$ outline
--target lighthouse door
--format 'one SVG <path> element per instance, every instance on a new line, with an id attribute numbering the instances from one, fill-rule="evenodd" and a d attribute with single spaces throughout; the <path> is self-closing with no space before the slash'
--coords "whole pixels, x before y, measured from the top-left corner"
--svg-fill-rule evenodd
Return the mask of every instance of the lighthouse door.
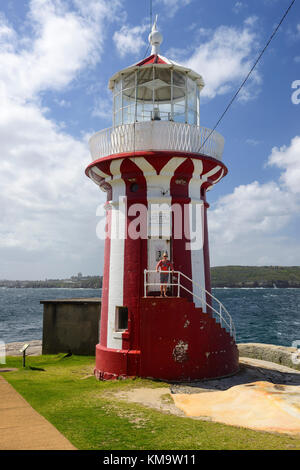
<path id="1" fill-rule="evenodd" d="M 157 263 L 161 259 L 164 252 L 166 252 L 170 260 L 172 260 L 171 243 L 171 236 L 172 232 L 171 225 L 171 213 L 169 204 L 165 203 L 161 205 L 156 204 L 150 205 L 151 209 L 148 213 L 148 270 L 150 271 L 155 270 Z M 155 292 L 160 291 L 160 276 L 156 273 L 148 273 L 148 283 L 155 283 L 156 285 L 149 286 L 148 292 Z"/>
<path id="2" fill-rule="evenodd" d="M 155 270 L 157 263 L 161 259 L 164 252 L 168 253 L 168 257 L 171 261 L 172 252 L 171 254 L 171 243 L 169 239 L 148 239 L 148 270 Z M 148 278 L 148 283 L 157 283 L 157 285 L 149 286 L 149 292 L 153 292 L 160 291 L 159 279 L 159 275 L 155 273 L 149 273 Z"/>

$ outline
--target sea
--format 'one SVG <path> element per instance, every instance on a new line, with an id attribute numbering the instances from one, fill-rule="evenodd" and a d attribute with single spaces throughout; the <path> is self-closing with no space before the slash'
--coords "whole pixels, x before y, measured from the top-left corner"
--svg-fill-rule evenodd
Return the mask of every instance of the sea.
<path id="1" fill-rule="evenodd" d="M 212 294 L 222 302 L 231 315 L 236 327 L 237 342 L 251 342 L 272 344 L 286 346 L 292 346 L 293 341 L 300 341 L 300 289 L 262 288 L 243 288 L 239 289 L 227 288 L 214 288 Z M 0 288 L 0 340 L 6 343 L 13 342 L 25 342 L 42 339 L 43 315 L 43 305 L 39 302 L 43 300 L 51 300 L 61 298 L 76 298 L 101 297 L 101 289 L 47 288 Z"/>

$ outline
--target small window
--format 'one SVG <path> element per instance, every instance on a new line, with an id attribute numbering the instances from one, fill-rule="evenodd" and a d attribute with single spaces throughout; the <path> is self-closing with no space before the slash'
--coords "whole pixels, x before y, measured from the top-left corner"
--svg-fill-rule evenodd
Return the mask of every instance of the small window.
<path id="1" fill-rule="evenodd" d="M 131 184 L 130 189 L 131 192 L 137 192 L 139 190 L 139 186 L 138 184 L 134 182 L 134 183 Z"/>
<path id="2" fill-rule="evenodd" d="M 116 308 L 116 314 L 115 331 L 123 331 L 127 329 L 128 327 L 128 309 L 127 307 L 119 306 L 117 307 Z"/>

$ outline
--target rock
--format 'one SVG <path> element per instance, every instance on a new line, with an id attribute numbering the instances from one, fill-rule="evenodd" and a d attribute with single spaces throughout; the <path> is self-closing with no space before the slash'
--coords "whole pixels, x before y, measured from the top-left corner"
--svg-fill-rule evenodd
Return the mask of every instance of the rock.
<path id="1" fill-rule="evenodd" d="M 29 346 L 27 350 L 26 351 L 26 356 L 32 356 L 41 355 L 42 353 L 42 341 L 40 340 L 31 340 L 27 341 L 10 343 L 5 344 L 6 354 L 6 356 L 22 356 L 22 354 L 20 350 L 24 345 L 25 344 L 29 344 Z"/>
<path id="2" fill-rule="evenodd" d="M 300 434 L 300 391 L 299 386 L 290 386 L 262 381 L 234 386 L 225 391 L 217 391 L 193 394 L 172 394 L 172 397 L 177 407 L 190 417 L 206 418 L 216 422 L 221 422 L 225 424 L 244 427 L 262 431 L 286 433 L 291 434 Z"/>
<path id="3" fill-rule="evenodd" d="M 300 371 L 300 350 L 294 347 L 287 347 L 274 345 L 270 344 L 254 343 L 239 343 L 238 345 L 239 355 L 242 357 L 247 357 L 272 362 L 286 366 Z"/>

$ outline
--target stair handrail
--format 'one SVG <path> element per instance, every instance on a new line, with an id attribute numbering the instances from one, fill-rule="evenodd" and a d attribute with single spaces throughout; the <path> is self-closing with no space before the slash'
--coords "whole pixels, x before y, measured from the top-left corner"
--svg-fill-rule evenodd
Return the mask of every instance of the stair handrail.
<path id="1" fill-rule="evenodd" d="M 236 337 L 235 326 L 232 320 L 232 318 L 225 306 L 212 294 L 195 281 L 194 281 L 187 276 L 183 273 L 181 273 L 181 275 L 200 288 L 204 293 L 209 295 L 211 299 L 215 300 L 218 304 L 219 305 L 220 311 L 219 315 L 227 325 L 234 334 L 234 338 Z M 226 320 L 222 317 L 221 310 L 223 310 L 227 316 L 229 320 L 229 326 Z M 215 311 L 211 305 L 206 302 L 204 303 Z"/>
<path id="2" fill-rule="evenodd" d="M 178 288 L 177 297 L 180 297 L 180 288 L 183 289 L 189 293 L 194 297 L 201 301 L 202 309 L 204 304 L 216 314 L 220 319 L 220 323 L 222 328 L 222 321 L 226 324 L 230 331 L 230 335 L 236 340 L 236 333 L 235 326 L 232 320 L 232 318 L 225 306 L 214 296 L 208 291 L 195 281 L 191 279 L 183 273 L 179 271 L 170 271 L 164 271 L 164 273 L 178 274 L 177 283 L 168 283 L 169 286 L 177 286 Z M 192 285 L 194 284 L 200 288 L 202 295 L 201 297 L 196 294 L 188 289 L 180 283 L 180 277 L 182 276 L 192 283 Z M 151 283 L 147 283 L 147 273 L 157 273 L 157 270 L 148 270 L 144 269 L 144 296 L 147 297 L 147 286 L 154 285 L 161 285 L 161 282 Z M 207 295 L 218 303 L 219 307 L 219 312 L 210 304 L 204 299 L 206 294 Z M 222 310 L 227 315 L 228 321 L 222 316 Z"/>

